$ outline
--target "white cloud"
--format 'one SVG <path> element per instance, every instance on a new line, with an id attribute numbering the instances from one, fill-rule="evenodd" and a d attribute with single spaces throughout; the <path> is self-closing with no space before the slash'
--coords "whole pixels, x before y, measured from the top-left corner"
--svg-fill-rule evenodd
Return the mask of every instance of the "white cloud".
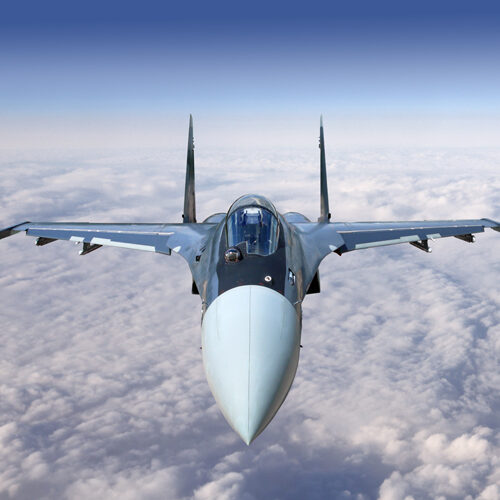
<path id="1" fill-rule="evenodd" d="M 453 239 L 436 242 L 432 256 L 406 245 L 328 257 L 321 267 L 322 294 L 308 297 L 304 305 L 303 348 L 296 380 L 288 398 L 269 427 L 247 448 L 222 419 L 204 378 L 199 347 L 199 298 L 190 294 L 190 272 L 179 256 L 166 257 L 106 248 L 81 258 L 73 245 L 62 241 L 36 249 L 32 239 L 19 236 L 0 241 L 0 310 L 2 315 L 0 381 L 0 498 L 231 498 L 322 498 L 383 499 L 465 498 L 487 500 L 498 498 L 500 442 L 498 361 L 500 354 L 499 236 L 491 231 L 472 245 Z M 75 152 L 1 153 L 3 226 L 27 219 L 113 221 L 181 220 L 185 150 Z M 500 156 L 496 150 L 451 150 L 361 151 L 328 152 L 332 209 L 336 220 L 500 217 L 498 163 Z M 236 196 L 252 190 L 269 196 L 281 211 L 298 210 L 315 219 L 318 207 L 317 147 L 294 153 L 196 150 L 199 218 L 227 209 Z"/>
<path id="2" fill-rule="evenodd" d="M 413 497 L 407 496 L 406 493 L 408 490 L 408 484 L 404 480 L 399 472 L 397 470 L 391 474 L 390 478 L 386 479 L 381 486 L 379 500 L 413 500 Z"/>
<path id="3" fill-rule="evenodd" d="M 496 485 L 493 484 L 488 486 L 483 490 L 478 498 L 478 500 L 496 500 L 500 499 L 500 488 Z"/>
<path id="4" fill-rule="evenodd" d="M 241 473 L 229 472 L 216 479 L 205 484 L 194 492 L 194 498 L 197 500 L 210 500 L 215 498 L 223 500 L 250 500 L 256 497 L 244 493 L 242 489 L 242 484 L 244 481 L 244 477 Z"/>

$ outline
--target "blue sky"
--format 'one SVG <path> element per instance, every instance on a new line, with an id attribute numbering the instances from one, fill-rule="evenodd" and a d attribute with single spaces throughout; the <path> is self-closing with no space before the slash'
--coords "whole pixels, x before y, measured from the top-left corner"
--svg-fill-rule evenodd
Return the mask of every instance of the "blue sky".
<path id="1" fill-rule="evenodd" d="M 190 2 L 185 5 L 167 2 L 87 2 L 75 5 L 64 2 L 21 2 L 4 6 L 0 22 L 0 60 L 3 76 L 0 82 L 1 119 L 13 127 L 9 135 L 17 145 L 15 133 L 42 121 L 62 131 L 61 120 L 106 120 L 118 130 L 126 120 L 143 119 L 148 132 L 160 124 L 168 130 L 191 111 L 196 117 L 210 117 L 214 122 L 241 117 L 260 117 L 260 121 L 317 119 L 320 113 L 333 117 L 378 120 L 396 119 L 456 120 L 485 120 L 484 127 L 490 131 L 492 119 L 497 127 L 500 113 L 500 72 L 497 55 L 500 51 L 499 8 L 492 2 L 424 2 L 414 3 L 385 1 L 343 4 L 338 2 L 212 3 Z"/>

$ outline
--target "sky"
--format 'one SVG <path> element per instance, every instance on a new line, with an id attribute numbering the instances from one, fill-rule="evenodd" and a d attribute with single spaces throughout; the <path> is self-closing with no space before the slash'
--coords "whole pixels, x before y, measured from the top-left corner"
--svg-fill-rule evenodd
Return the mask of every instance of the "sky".
<path id="1" fill-rule="evenodd" d="M 320 267 L 322 293 L 304 301 L 303 346 L 296 379 L 285 403 L 263 434 L 248 448 L 223 420 L 205 380 L 200 350 L 200 297 L 190 295 L 191 277 L 182 259 L 105 247 L 82 258 L 68 241 L 35 248 L 33 239 L 19 235 L 0 241 L 0 499 L 232 499 L 500 500 L 499 235 L 488 230 L 472 245 L 452 238 L 434 242 L 432 255 L 406 245 L 329 256 Z M 195 120 L 197 206 L 200 219 L 227 210 L 236 197 L 251 190 L 269 197 L 281 212 L 298 211 L 315 220 L 319 213 L 318 116 L 324 116 L 331 209 L 334 220 L 403 220 L 489 217 L 500 221 L 500 131 L 498 7 L 492 2 L 400 2 L 216 3 L 173 5 L 162 2 L 89 2 L 71 6 L 66 2 L 19 2 L 2 5 L 0 22 L 0 228 L 26 220 L 175 222 L 181 219 L 188 118 L 191 112 Z"/>
<path id="2" fill-rule="evenodd" d="M 0 22 L 0 61 L 3 73 L 0 80 L 1 148 L 66 146 L 77 147 L 170 146 L 180 139 L 178 124 L 192 112 L 205 133 L 203 140 L 212 145 L 267 146 L 306 145 L 305 132 L 323 112 L 339 145 L 474 146 L 496 146 L 500 128 L 500 71 L 496 56 L 500 50 L 499 9 L 496 2 L 310 2 L 190 2 L 185 4 L 158 2 L 86 2 L 78 5 L 50 2 L 14 2 L 3 6 Z"/>

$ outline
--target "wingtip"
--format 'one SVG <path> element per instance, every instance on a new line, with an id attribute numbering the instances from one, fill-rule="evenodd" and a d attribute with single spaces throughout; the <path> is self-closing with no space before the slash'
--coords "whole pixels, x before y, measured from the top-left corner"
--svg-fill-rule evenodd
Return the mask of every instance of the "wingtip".
<path id="1" fill-rule="evenodd" d="M 191 113 L 189 116 L 189 124 L 191 128 L 193 124 L 193 118 Z"/>
<path id="2" fill-rule="evenodd" d="M 483 218 L 482 220 L 487 222 L 486 227 L 488 227 L 498 232 L 500 232 L 500 222 L 497 221 L 492 219 L 487 218 Z"/>
<path id="3" fill-rule="evenodd" d="M 320 118 L 320 127 L 323 127 L 323 117 L 321 113 Z"/>
<path id="4" fill-rule="evenodd" d="M 25 222 L 12 226 L 0 230 L 0 239 L 2 239 L 12 235 L 23 230 L 22 227 L 23 226 L 30 223 L 30 221 L 25 221 Z"/>

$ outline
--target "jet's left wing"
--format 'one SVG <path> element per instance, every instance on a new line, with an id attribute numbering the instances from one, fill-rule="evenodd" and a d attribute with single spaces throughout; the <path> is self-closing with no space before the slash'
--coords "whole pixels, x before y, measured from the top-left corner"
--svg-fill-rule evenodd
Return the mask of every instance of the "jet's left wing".
<path id="1" fill-rule="evenodd" d="M 500 223 L 492 220 L 483 218 L 482 219 L 429 221 L 385 222 L 295 222 L 291 223 L 295 230 L 295 234 L 300 240 L 307 256 L 305 268 L 306 273 L 305 280 L 306 285 L 312 279 L 322 259 L 332 251 L 340 255 L 346 252 L 375 247 L 405 243 L 409 243 L 420 249 L 429 252 L 428 240 L 433 240 L 444 237 L 455 237 L 468 242 L 474 242 L 474 233 L 484 232 L 485 227 L 500 231 Z"/>
<path id="2" fill-rule="evenodd" d="M 335 251 L 339 253 L 368 248 L 403 243 L 414 243 L 418 248 L 422 244 L 422 249 L 427 250 L 427 241 L 445 237 L 455 237 L 470 242 L 474 241 L 472 234 L 482 232 L 488 227 L 500 232 L 500 223 L 487 219 L 473 219 L 467 220 L 421 221 L 399 222 L 337 223 L 333 223 L 333 229 L 344 239 L 344 244 Z"/>
<path id="3" fill-rule="evenodd" d="M 426 242 L 440 238 L 453 236 L 466 241 L 474 241 L 472 234 L 482 232 L 487 227 L 500 232 L 500 223 L 492 220 L 483 218 L 484 219 L 454 220 L 429 221 L 379 222 L 345 222 L 321 223 L 293 223 L 303 241 L 307 242 L 306 246 L 314 245 L 323 256 L 331 252 L 335 252 L 339 254 L 360 249 L 404 243 L 422 244 L 425 250 Z"/>
<path id="4" fill-rule="evenodd" d="M 154 252 L 170 255 L 172 251 L 178 253 L 190 262 L 202 252 L 206 240 L 217 224 L 203 223 L 166 224 L 134 223 L 96 223 L 74 222 L 25 222 L 0 231 L 0 239 L 7 237 L 18 232 L 25 231 L 27 235 L 37 237 L 36 245 L 41 246 L 57 240 L 66 240 L 82 244 L 80 254 L 84 255 L 103 246 L 109 246 Z"/>

